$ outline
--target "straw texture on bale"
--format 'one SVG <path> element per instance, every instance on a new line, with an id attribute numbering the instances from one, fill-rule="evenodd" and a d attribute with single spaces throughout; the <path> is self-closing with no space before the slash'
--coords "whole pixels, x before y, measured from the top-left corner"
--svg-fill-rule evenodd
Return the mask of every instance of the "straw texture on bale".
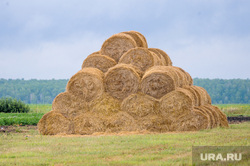
<path id="1" fill-rule="evenodd" d="M 115 98 L 114 98 L 108 94 L 107 93 L 103 93 L 103 95 L 89 102 L 89 109 L 92 115 L 93 114 L 97 115 L 99 114 L 103 116 L 110 116 L 120 111 L 121 111 L 121 101 Z"/>
<path id="2" fill-rule="evenodd" d="M 190 88 L 192 88 L 196 93 L 198 97 L 199 101 L 199 106 L 207 104 L 211 104 L 211 99 L 209 95 L 205 89 L 201 87 L 197 86 L 190 86 Z"/>
<path id="3" fill-rule="evenodd" d="M 215 118 L 213 114 L 210 110 L 205 107 L 201 106 L 196 106 L 198 107 L 194 107 L 194 108 L 207 113 L 209 115 L 210 121 L 210 128 L 212 128 L 216 127 L 216 125 Z"/>
<path id="4" fill-rule="evenodd" d="M 148 115 L 154 115 L 159 113 L 158 105 L 159 105 L 157 100 L 154 98 L 150 96 L 140 93 L 135 93 L 137 94 L 132 94 L 123 100 L 121 106 L 122 111 L 126 112 L 136 119 L 147 116 Z"/>
<path id="5" fill-rule="evenodd" d="M 121 64 L 119 64 L 109 69 L 107 73 L 105 74 L 104 83 L 105 90 L 108 94 L 117 99 L 122 100 L 128 96 L 133 93 L 135 93 L 138 91 L 140 83 L 140 76 L 136 71 L 131 65 Z"/>
<path id="6" fill-rule="evenodd" d="M 168 121 L 166 121 L 166 119 L 160 115 L 156 115 L 150 114 L 152 115 L 148 115 L 137 120 L 138 128 L 138 129 L 142 131 L 143 130 L 145 130 L 153 132 L 165 132 L 170 131 L 170 126 Z"/>
<path id="7" fill-rule="evenodd" d="M 192 95 L 192 97 L 194 101 L 194 106 L 199 106 L 200 105 L 199 102 L 199 98 L 197 92 L 191 87 L 193 86 L 184 86 L 183 88 L 189 91 Z"/>
<path id="8" fill-rule="evenodd" d="M 46 135 L 66 134 L 72 134 L 73 132 L 73 128 L 70 120 L 63 116 L 62 114 L 58 113 L 58 111 L 54 110 L 45 114 L 40 120 L 38 124 L 38 129 L 41 134 Z"/>
<path id="9" fill-rule="evenodd" d="M 127 113 L 123 111 L 118 112 L 108 117 L 107 118 L 104 123 L 105 123 L 106 131 L 107 132 L 113 132 L 130 131 L 136 131 L 138 128 L 138 126 L 136 122 L 132 116 L 131 116 Z"/>
<path id="10" fill-rule="evenodd" d="M 131 36 L 135 41 L 137 45 L 137 47 L 143 47 L 147 48 L 148 46 L 147 45 L 147 41 L 146 43 L 145 38 L 142 37 L 139 33 L 140 32 L 132 31 L 128 31 L 124 32 L 121 33 L 123 33 Z"/>
<path id="11" fill-rule="evenodd" d="M 201 111 L 197 109 L 193 109 L 191 113 L 190 114 L 182 115 L 175 120 L 174 123 L 172 123 L 171 129 L 174 131 L 195 131 L 203 129 L 207 129 L 209 125 L 209 120 L 208 116 Z"/>
<path id="12" fill-rule="evenodd" d="M 173 66 L 171 67 L 173 68 L 179 72 L 180 73 L 181 73 L 182 82 L 180 86 L 181 87 L 189 85 L 192 85 L 193 84 L 192 77 L 191 79 L 188 77 L 191 77 L 186 71 L 179 67 Z"/>
<path id="13" fill-rule="evenodd" d="M 220 121 L 220 126 L 223 127 L 229 127 L 226 115 L 216 106 L 212 106 L 217 113 L 218 113 Z"/>
<path id="14" fill-rule="evenodd" d="M 123 34 L 119 33 L 121 34 L 116 34 L 107 39 L 103 44 L 101 50 L 101 54 L 104 55 L 110 56 L 112 58 L 117 62 L 119 62 L 120 57 L 126 52 L 130 49 L 133 48 L 137 47 L 137 45 L 135 41 L 130 35 Z"/>
<path id="15" fill-rule="evenodd" d="M 141 90 L 142 92 L 158 99 L 159 99 L 166 94 L 176 89 L 177 85 L 178 77 L 173 71 L 167 70 L 164 68 L 169 66 L 153 66 L 155 67 L 151 67 L 150 69 L 146 71 L 142 79 L 141 86 Z"/>
<path id="16" fill-rule="evenodd" d="M 150 67 L 158 65 L 162 65 L 162 63 L 158 56 L 156 54 L 152 53 L 146 48 L 137 47 L 129 50 L 125 53 L 122 56 L 119 61 L 119 63 L 130 64 L 137 67 L 139 69 L 144 72 L 145 71 Z"/>
<path id="17" fill-rule="evenodd" d="M 152 52 L 156 54 L 161 61 L 163 66 L 164 65 L 167 66 L 166 60 L 165 59 L 161 53 L 155 48 L 148 48 L 148 49 L 152 54 Z"/>
<path id="18" fill-rule="evenodd" d="M 68 118 L 71 119 L 78 115 L 79 113 L 83 113 L 88 111 L 88 106 L 85 100 L 77 97 L 72 94 L 68 92 L 63 92 L 61 93 L 55 97 L 54 101 L 53 99 L 52 108 L 54 110 L 56 110 L 63 115 Z"/>
<path id="19" fill-rule="evenodd" d="M 146 40 L 145 36 L 140 33 L 141 32 L 135 31 L 131 31 L 129 32 L 133 32 L 137 34 L 141 37 L 143 44 L 144 47 L 147 48 L 148 48 L 147 40 Z"/>
<path id="20" fill-rule="evenodd" d="M 103 83 L 103 79 L 104 75 L 103 72 L 98 69 L 94 68 L 84 68 L 84 70 L 81 70 L 71 77 L 68 83 L 67 82 L 66 91 L 67 91 L 74 94 L 76 96 L 87 101 L 87 102 L 92 100 L 96 98 L 102 94 L 104 90 Z"/>
<path id="21" fill-rule="evenodd" d="M 105 73 L 108 69 L 116 65 L 117 64 L 116 61 L 108 56 L 103 55 L 99 54 L 92 54 L 88 56 L 84 61 L 82 65 L 82 69 L 88 67 L 98 68 L 100 70 Z"/>
<path id="22" fill-rule="evenodd" d="M 160 100 L 160 109 L 162 113 L 162 114 L 170 124 L 175 121 L 178 117 L 190 114 L 193 109 L 194 101 L 193 101 L 190 93 L 188 90 L 180 88 L 177 89 L 163 96 Z"/>
<path id="23" fill-rule="evenodd" d="M 214 118 L 214 123 L 215 121 L 213 128 L 216 127 L 220 126 L 220 120 L 219 115 L 211 105 L 208 104 L 200 106 L 206 109 L 211 112 Z"/>
<path id="24" fill-rule="evenodd" d="M 104 124 L 104 120 L 100 117 L 94 115 L 88 112 L 89 113 L 84 113 L 80 114 L 76 117 L 75 117 L 73 121 L 74 127 L 74 133 L 76 134 L 80 134 L 84 135 L 88 134 L 92 134 L 96 132 L 104 132 L 105 130 Z"/>
<path id="25" fill-rule="evenodd" d="M 164 58 L 167 66 L 172 66 L 172 62 L 170 58 L 166 52 L 158 48 L 154 48 L 154 50 L 157 50 Z"/>

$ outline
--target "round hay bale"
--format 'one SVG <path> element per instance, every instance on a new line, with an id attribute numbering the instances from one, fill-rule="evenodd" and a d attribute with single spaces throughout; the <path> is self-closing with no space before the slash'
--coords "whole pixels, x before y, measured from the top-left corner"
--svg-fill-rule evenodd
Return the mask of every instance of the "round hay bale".
<path id="1" fill-rule="evenodd" d="M 38 123 L 38 129 L 40 134 L 47 135 L 65 134 L 72 134 L 73 132 L 73 128 L 70 120 L 65 117 L 57 111 L 55 110 L 53 110 L 47 113 L 42 117 Z"/>
<path id="2" fill-rule="evenodd" d="M 204 96 L 205 94 L 204 99 L 204 103 L 206 104 L 210 104 L 211 106 L 212 101 L 211 103 L 211 98 L 207 91 L 203 88 L 198 86 L 197 85 L 198 90 L 199 88 L 201 92 L 202 90 L 203 94 Z"/>
<path id="3" fill-rule="evenodd" d="M 181 74 L 181 83 L 180 87 L 187 86 L 188 85 L 192 85 L 192 77 L 191 79 L 191 83 L 189 77 L 191 77 L 188 73 L 181 68 L 180 67 L 172 66 L 174 68 Z"/>
<path id="4" fill-rule="evenodd" d="M 146 130 L 152 132 L 165 132 L 170 131 L 170 126 L 168 122 L 164 117 L 160 115 L 155 115 L 151 114 L 149 115 L 148 115 L 144 117 L 137 119 L 138 129 L 141 131 Z"/>
<path id="5" fill-rule="evenodd" d="M 220 120 L 219 115 L 212 106 L 213 105 L 207 104 L 202 106 L 200 106 L 206 108 L 208 110 L 212 113 L 215 121 L 215 125 L 212 127 L 216 127 L 220 126 Z"/>
<path id="6" fill-rule="evenodd" d="M 215 122 L 213 115 L 211 112 L 204 108 L 199 106 L 196 106 L 193 108 L 200 111 L 208 117 L 208 124 L 207 128 L 210 129 L 214 126 Z"/>
<path id="7" fill-rule="evenodd" d="M 103 117 L 96 116 L 89 112 L 87 113 L 83 113 L 74 118 L 73 122 L 74 126 L 74 134 L 79 134 L 86 135 L 93 134 L 95 132 L 104 132 L 105 130 L 104 121 L 105 120 L 101 118 Z"/>
<path id="8" fill-rule="evenodd" d="M 176 83 L 178 76 L 171 71 L 164 69 L 168 66 L 155 66 L 146 71 L 142 79 L 141 86 L 141 90 L 142 92 L 158 99 L 159 99 L 166 94 L 176 89 L 177 86 Z"/>
<path id="9" fill-rule="evenodd" d="M 104 90 L 103 85 L 103 76 L 104 76 L 103 72 L 98 69 L 94 68 L 84 68 L 71 77 L 66 87 L 66 91 L 72 93 L 79 98 L 86 100 L 88 102 L 96 98 L 102 94 Z"/>
<path id="10" fill-rule="evenodd" d="M 153 48 L 156 50 L 164 57 L 165 61 L 167 66 L 172 66 L 172 62 L 170 58 L 166 52 L 158 48 Z"/>
<path id="11" fill-rule="evenodd" d="M 195 92 L 196 90 L 196 95 L 197 93 L 199 99 L 199 103 L 200 107 L 202 105 L 208 104 L 211 104 L 211 99 L 209 95 L 205 89 L 201 87 L 197 86 L 190 86 Z"/>
<path id="12" fill-rule="evenodd" d="M 119 63 L 130 64 L 137 67 L 139 69 L 144 72 L 150 67 L 158 65 L 162 65 L 161 61 L 158 57 L 158 56 L 153 53 L 152 53 L 146 48 L 139 47 L 128 50 L 126 53 L 125 52 L 122 56 L 119 61 Z"/>
<path id="13" fill-rule="evenodd" d="M 135 93 L 138 91 L 140 82 L 140 76 L 136 71 L 131 65 L 121 64 L 119 64 L 109 69 L 107 73 L 105 74 L 104 83 L 105 89 L 108 94 L 117 99 L 122 100 L 128 96 L 133 93 Z"/>
<path id="14" fill-rule="evenodd" d="M 91 114 L 95 114 L 96 115 L 101 114 L 106 116 L 110 116 L 120 111 L 121 111 L 121 101 L 115 98 L 106 93 L 102 93 L 104 94 L 98 98 L 93 100 L 89 102 L 89 107 Z"/>
<path id="15" fill-rule="evenodd" d="M 189 90 L 191 93 L 193 97 L 192 97 L 194 101 L 194 105 L 197 106 L 199 106 L 199 100 L 198 93 L 191 87 L 193 86 L 185 86 L 182 88 Z"/>
<path id="16" fill-rule="evenodd" d="M 168 124 L 170 124 L 174 122 L 179 117 L 183 115 L 186 115 L 190 114 L 193 109 L 194 105 L 194 101 L 192 99 L 191 94 L 188 90 L 180 88 L 170 92 L 162 97 L 160 100 L 160 111 L 162 112 L 162 116 L 168 121 Z"/>
<path id="17" fill-rule="evenodd" d="M 161 53 L 155 48 L 148 48 L 148 49 L 150 52 L 154 52 L 159 58 L 161 60 L 162 64 L 163 65 L 167 66 L 166 60 L 165 59 Z"/>
<path id="18" fill-rule="evenodd" d="M 138 130 L 138 127 L 134 118 L 127 113 L 126 112 L 121 111 L 117 113 L 116 113 L 111 116 L 107 117 L 105 121 L 106 132 L 113 132 L 130 131 L 134 131 Z"/>
<path id="19" fill-rule="evenodd" d="M 171 126 L 172 130 L 177 131 L 196 131 L 204 129 L 207 129 L 209 124 L 209 116 L 205 114 L 201 111 L 198 109 L 196 109 L 194 108 L 191 113 L 186 115 L 182 115 L 176 119 L 177 120 L 173 122 Z"/>
<path id="20" fill-rule="evenodd" d="M 217 123 L 213 114 L 210 109 L 207 108 L 203 106 L 199 106 L 194 108 L 201 110 L 199 111 L 204 111 L 209 115 L 211 123 L 210 124 L 210 128 L 212 128 L 216 127 Z"/>
<path id="21" fill-rule="evenodd" d="M 213 106 L 212 104 L 212 106 L 217 113 L 218 113 L 220 121 L 220 125 L 221 127 L 225 127 L 228 128 L 229 126 L 226 115 L 216 106 Z"/>
<path id="22" fill-rule="evenodd" d="M 189 86 L 193 85 L 193 80 L 191 76 L 188 72 L 185 72 L 188 80 L 188 85 L 191 85 Z"/>
<path id="23" fill-rule="evenodd" d="M 120 57 L 126 52 L 130 49 L 133 48 L 137 47 L 137 45 L 135 41 L 130 35 L 123 34 L 119 33 L 121 34 L 117 34 L 113 35 L 104 42 L 101 49 L 101 54 L 104 55 L 110 56 L 112 58 L 117 62 L 119 62 Z"/>
<path id="24" fill-rule="evenodd" d="M 142 41 L 142 43 L 143 47 L 148 48 L 147 40 L 146 40 L 145 36 L 140 33 L 141 32 L 135 31 L 131 31 L 129 32 L 133 32 L 137 34 L 141 37 Z"/>
<path id="25" fill-rule="evenodd" d="M 147 43 L 145 43 L 144 39 L 138 32 L 134 31 L 128 31 L 124 32 L 121 32 L 121 33 L 129 35 L 134 39 L 137 45 L 137 47 L 146 47 L 147 49 Z"/>
<path id="26" fill-rule="evenodd" d="M 122 111 L 126 112 L 130 115 L 136 119 L 143 117 L 144 117 L 150 114 L 152 115 L 160 113 L 159 112 L 159 110 L 158 105 L 159 107 L 158 101 L 154 98 L 150 96 L 140 93 L 135 93 L 137 94 L 132 94 L 123 100 L 121 106 Z"/>
<path id="27" fill-rule="evenodd" d="M 53 101 L 52 105 L 52 109 L 55 110 L 56 110 L 67 118 L 71 119 L 78 115 L 79 113 L 83 113 L 88 111 L 88 107 L 86 101 L 80 98 L 78 98 L 72 94 L 68 92 L 63 92 L 59 94 L 58 94 Z"/>
<path id="28" fill-rule="evenodd" d="M 85 68 L 90 67 L 97 68 L 103 72 L 105 73 L 110 68 L 116 65 L 117 64 L 116 61 L 108 56 L 103 55 L 99 54 L 92 54 L 88 56 L 84 61 L 82 65 L 82 69 Z"/>

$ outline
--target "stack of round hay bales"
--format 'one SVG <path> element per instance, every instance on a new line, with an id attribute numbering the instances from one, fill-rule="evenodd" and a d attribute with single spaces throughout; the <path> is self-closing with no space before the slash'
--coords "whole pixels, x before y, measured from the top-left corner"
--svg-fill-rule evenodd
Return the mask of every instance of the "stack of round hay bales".
<path id="1" fill-rule="evenodd" d="M 156 48 L 149 48 L 146 39 L 141 33 L 134 31 L 128 31 L 116 34 L 107 39 L 103 44 L 100 50 L 91 54 L 84 60 L 80 71 L 71 77 L 66 87 L 66 91 L 57 95 L 52 104 L 52 110 L 43 116 L 38 124 L 38 128 L 41 134 L 47 135 L 62 134 L 92 134 L 98 132 L 150 131 L 156 132 L 177 131 L 190 131 L 213 128 L 219 126 L 224 127 L 228 127 L 227 119 L 224 113 L 217 107 L 211 105 L 211 98 L 204 88 L 193 85 L 192 77 L 180 67 L 172 66 L 172 62 L 167 53 L 160 49 Z"/>

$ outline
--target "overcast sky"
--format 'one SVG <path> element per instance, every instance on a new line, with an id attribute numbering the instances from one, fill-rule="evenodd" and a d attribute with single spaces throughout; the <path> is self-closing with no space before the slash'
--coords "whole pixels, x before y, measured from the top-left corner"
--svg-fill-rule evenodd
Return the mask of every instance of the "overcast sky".
<path id="1" fill-rule="evenodd" d="M 80 69 L 83 61 L 88 55 L 100 49 L 103 42 L 113 34 L 124 31 L 135 30 L 140 32 L 146 37 L 149 47 L 160 48 L 168 53 L 174 65 L 180 67 L 189 72 L 192 77 L 205 78 L 220 78 L 227 79 L 240 78 L 245 79 L 250 78 L 250 0 L 244 0 L 135 0 L 91 0 L 87 1 L 81 0 L 0 0 L 0 78 L 11 79 L 21 78 L 28 79 L 34 78 L 39 79 L 68 79 Z"/>

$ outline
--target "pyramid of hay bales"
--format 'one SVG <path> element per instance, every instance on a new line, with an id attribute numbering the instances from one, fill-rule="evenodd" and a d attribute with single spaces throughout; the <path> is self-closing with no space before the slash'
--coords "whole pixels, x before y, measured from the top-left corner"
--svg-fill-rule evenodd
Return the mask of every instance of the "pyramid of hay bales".
<path id="1" fill-rule="evenodd" d="M 160 132 L 173 131 L 192 131 L 204 129 L 209 129 L 220 126 L 223 127 L 228 127 L 227 119 L 224 113 L 217 107 L 211 105 L 211 98 L 204 88 L 193 85 L 193 81 L 190 75 L 180 67 L 172 66 L 172 62 L 170 58 L 163 50 L 156 48 L 148 48 L 147 42 L 145 38 L 141 33 L 134 31 L 129 31 L 116 34 L 107 39 L 103 44 L 100 50 L 89 55 L 83 62 L 81 70 L 71 77 L 67 84 L 66 91 L 58 95 L 53 102 L 51 111 L 44 115 L 38 124 L 38 128 L 41 134 L 49 135 L 60 134 L 92 134 L 96 132 L 146 131 Z"/>

